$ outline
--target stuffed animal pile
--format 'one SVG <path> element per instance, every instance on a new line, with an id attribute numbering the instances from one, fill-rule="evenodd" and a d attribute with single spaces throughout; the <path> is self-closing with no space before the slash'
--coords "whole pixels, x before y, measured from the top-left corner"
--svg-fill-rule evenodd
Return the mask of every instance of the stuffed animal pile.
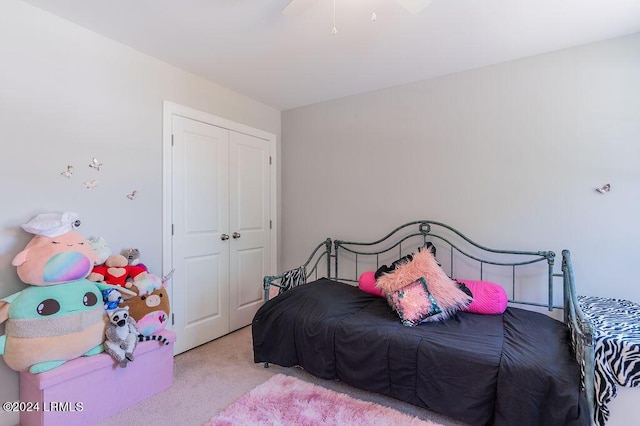
<path id="1" fill-rule="evenodd" d="M 93 355 L 103 352 L 107 317 L 104 308 L 102 290 L 114 288 L 126 295 L 133 295 L 127 288 L 113 286 L 107 283 L 86 280 L 99 257 L 87 239 L 74 230 L 80 225 L 77 214 L 68 212 L 61 214 L 41 214 L 21 226 L 34 236 L 23 250 L 16 255 L 12 262 L 17 269 L 18 276 L 29 287 L 0 300 L 0 323 L 6 322 L 5 335 L 0 336 L 0 353 L 9 367 L 17 371 L 44 372 L 59 366 L 74 358 Z"/>
<path id="2" fill-rule="evenodd" d="M 104 264 L 95 266 L 88 279 L 94 281 L 117 285 L 133 291 L 134 296 L 126 295 L 116 302 L 117 295 L 105 294 L 105 306 L 108 310 L 120 307 L 129 309 L 128 315 L 135 321 L 139 336 L 139 341 L 156 340 L 168 345 L 166 340 L 157 334 L 166 327 L 170 313 L 170 306 L 168 294 L 166 289 L 167 281 L 172 277 L 172 272 L 163 278 L 148 272 L 147 268 L 140 260 L 140 251 L 135 248 L 129 248 L 120 255 L 114 255 L 110 253 L 106 256 Z M 100 246 L 104 247 L 104 241 L 101 237 L 95 240 L 103 242 Z M 106 300 L 110 295 L 113 300 Z"/>

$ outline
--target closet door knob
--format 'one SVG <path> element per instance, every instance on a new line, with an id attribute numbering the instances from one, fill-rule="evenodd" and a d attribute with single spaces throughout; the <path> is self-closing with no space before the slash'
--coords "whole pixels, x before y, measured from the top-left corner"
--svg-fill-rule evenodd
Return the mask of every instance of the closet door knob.
<path id="1" fill-rule="evenodd" d="M 236 239 L 240 238 L 241 236 L 241 234 L 237 232 L 234 232 L 232 235 L 233 238 Z"/>
<path id="2" fill-rule="evenodd" d="M 229 235 L 225 234 L 222 234 L 220 238 L 221 238 L 222 241 L 225 241 L 229 239 Z"/>

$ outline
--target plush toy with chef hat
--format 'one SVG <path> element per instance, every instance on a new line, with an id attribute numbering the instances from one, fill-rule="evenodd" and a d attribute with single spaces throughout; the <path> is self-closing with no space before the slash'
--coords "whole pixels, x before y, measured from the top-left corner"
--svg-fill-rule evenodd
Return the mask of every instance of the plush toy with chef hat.
<path id="1" fill-rule="evenodd" d="M 53 285 L 82 279 L 88 276 L 98 259 L 98 255 L 86 238 L 73 230 L 81 224 L 76 213 L 66 212 L 61 214 L 53 213 L 41 214 L 21 226 L 24 230 L 35 235 L 23 250 L 14 257 L 12 265 L 17 267 L 18 276 L 24 283 L 39 286 Z"/>

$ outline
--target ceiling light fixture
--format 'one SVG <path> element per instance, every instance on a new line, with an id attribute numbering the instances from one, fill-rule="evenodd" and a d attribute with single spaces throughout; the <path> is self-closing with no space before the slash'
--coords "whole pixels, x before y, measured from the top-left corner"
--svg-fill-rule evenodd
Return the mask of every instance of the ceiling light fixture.
<path id="1" fill-rule="evenodd" d="M 296 15 L 301 13 L 317 0 L 291 0 L 288 4 L 281 12 L 285 15 Z M 412 14 L 418 14 L 432 2 L 432 0 L 394 0 Z M 335 36 L 338 32 L 336 24 L 336 0 L 332 0 L 332 27 L 331 34 Z M 372 9 L 371 20 L 374 24 L 377 20 L 375 9 Z"/>

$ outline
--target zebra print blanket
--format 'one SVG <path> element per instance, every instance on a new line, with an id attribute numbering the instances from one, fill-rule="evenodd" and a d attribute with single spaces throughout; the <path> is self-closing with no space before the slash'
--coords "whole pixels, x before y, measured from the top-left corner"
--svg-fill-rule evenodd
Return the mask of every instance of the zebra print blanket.
<path id="1" fill-rule="evenodd" d="M 603 426 L 609 418 L 610 413 L 607 404 L 617 396 L 617 386 L 640 387 L 640 305 L 630 301 L 625 300 L 597 297 L 578 296 L 579 304 L 585 315 L 594 327 L 595 353 L 595 418 L 597 425 Z"/>

